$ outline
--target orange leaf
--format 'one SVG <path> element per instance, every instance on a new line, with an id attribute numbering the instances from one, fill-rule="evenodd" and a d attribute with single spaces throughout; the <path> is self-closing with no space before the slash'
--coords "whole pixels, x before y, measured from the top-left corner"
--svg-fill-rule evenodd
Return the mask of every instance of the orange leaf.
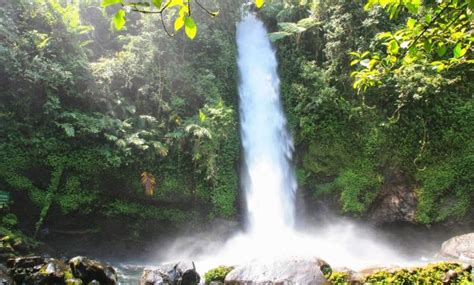
<path id="1" fill-rule="evenodd" d="M 149 196 L 153 196 L 155 191 L 156 185 L 156 181 L 154 175 L 146 171 L 141 174 L 141 183 L 145 189 L 145 194 Z"/>

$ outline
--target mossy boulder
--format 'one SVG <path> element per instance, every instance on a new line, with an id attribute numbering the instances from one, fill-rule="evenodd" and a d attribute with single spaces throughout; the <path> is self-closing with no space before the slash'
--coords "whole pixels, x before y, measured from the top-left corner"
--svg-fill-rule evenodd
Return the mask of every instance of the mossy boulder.
<path id="1" fill-rule="evenodd" d="M 18 284 L 47 284 L 70 285 L 77 285 L 88 284 L 93 281 L 100 282 L 97 284 L 108 285 L 113 285 L 117 284 L 117 274 L 113 268 L 100 262 L 83 257 L 76 257 L 70 260 L 69 264 L 62 260 L 51 258 L 46 258 L 38 256 L 29 256 L 27 257 L 20 257 L 11 259 L 7 261 L 8 275 Z"/>
<path id="2" fill-rule="evenodd" d="M 37 256 L 31 256 L 29 257 L 21 257 L 10 259 L 7 263 L 9 276 L 11 276 L 17 284 L 65 284 L 65 281 L 73 277 L 70 267 L 65 262 L 61 260 L 50 258 L 45 258 Z"/>
<path id="3" fill-rule="evenodd" d="M 113 285 L 117 284 L 117 274 L 114 268 L 108 265 L 95 260 L 93 260 L 83 256 L 78 256 L 69 260 L 69 265 L 72 271 L 74 277 L 81 279 L 85 284 L 87 284 L 95 280 L 99 282 L 104 285 Z"/>

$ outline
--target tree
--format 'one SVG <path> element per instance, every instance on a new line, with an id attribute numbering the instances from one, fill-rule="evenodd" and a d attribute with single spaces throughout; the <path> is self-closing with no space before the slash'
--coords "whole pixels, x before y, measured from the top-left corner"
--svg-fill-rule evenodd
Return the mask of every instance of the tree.
<path id="1" fill-rule="evenodd" d="M 220 13 L 216 11 L 211 11 L 203 5 L 197 0 L 169 0 L 164 2 L 163 0 L 141 1 L 113 0 L 102 0 L 102 7 L 106 8 L 115 5 L 121 5 L 121 8 L 117 10 L 113 18 L 113 22 L 117 30 L 121 30 L 124 26 L 126 22 L 126 12 L 129 11 L 137 12 L 145 14 L 156 14 L 160 15 L 161 23 L 167 34 L 171 36 L 167 29 L 163 19 L 164 12 L 173 9 L 178 12 L 173 15 L 174 19 L 174 31 L 176 32 L 184 28 L 184 32 L 189 39 L 194 39 L 198 32 L 198 28 L 192 13 L 194 10 L 194 4 L 204 11 L 213 18 Z M 255 0 L 255 5 L 259 8 L 263 6 L 265 0 Z"/>
<path id="2" fill-rule="evenodd" d="M 472 57 L 474 37 L 474 30 L 472 24 L 474 17 L 474 0 L 455 0 L 427 1 L 423 4 L 418 0 L 397 1 L 393 0 L 369 0 L 364 9 L 374 9 L 380 7 L 386 10 L 392 19 L 396 19 L 406 13 L 406 23 L 399 29 L 380 33 L 375 37 L 378 41 L 378 47 L 386 46 L 385 50 L 352 52 L 353 60 L 351 65 L 357 66 L 357 70 L 353 72 L 352 76 L 355 80 L 353 86 L 359 91 L 365 91 L 368 87 L 380 85 L 384 77 L 391 73 L 402 73 L 406 70 L 411 70 L 415 65 L 430 68 L 438 72 L 457 67 L 474 63 Z"/>

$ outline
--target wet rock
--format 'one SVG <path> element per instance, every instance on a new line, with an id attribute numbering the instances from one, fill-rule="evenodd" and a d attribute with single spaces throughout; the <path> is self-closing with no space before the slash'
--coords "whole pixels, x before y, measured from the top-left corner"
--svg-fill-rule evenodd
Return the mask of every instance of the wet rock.
<path id="1" fill-rule="evenodd" d="M 1 265 L 0 266 L 0 285 L 13 285 L 14 283 L 13 279 L 8 275 L 8 270 L 5 266 Z"/>
<path id="2" fill-rule="evenodd" d="M 15 255 L 15 250 L 12 245 L 11 242 L 11 238 L 7 236 L 6 236 L 0 239 L 0 262 L 4 262 L 9 259 L 14 257 Z"/>
<path id="3" fill-rule="evenodd" d="M 66 285 L 83 285 L 83 283 L 81 279 L 75 278 L 71 278 L 66 280 Z"/>
<path id="4" fill-rule="evenodd" d="M 449 270 L 445 275 L 442 281 L 443 284 L 450 284 L 455 281 L 458 275 L 456 271 L 452 270 Z"/>
<path id="5" fill-rule="evenodd" d="M 42 265 L 45 261 L 43 257 L 37 256 L 28 256 L 26 257 L 20 257 L 9 259 L 7 262 L 7 267 L 10 268 L 30 268 L 34 267 L 38 265 Z"/>
<path id="6" fill-rule="evenodd" d="M 268 284 L 330 284 L 326 279 L 325 274 L 330 274 L 331 269 L 329 265 L 321 259 L 315 258 L 310 258 L 306 259 L 284 259 L 269 261 L 253 262 L 238 266 L 226 275 L 225 284 L 235 285 Z"/>
<path id="7" fill-rule="evenodd" d="M 47 283 L 44 284 L 63 284 L 65 280 L 66 280 L 72 277 L 72 272 L 68 265 L 63 261 L 55 259 L 47 259 L 44 264 L 40 267 L 38 271 L 30 275 L 27 279 L 34 281 L 39 281 L 41 280 Z M 37 282 L 33 282 L 34 284 L 39 283 Z"/>
<path id="8" fill-rule="evenodd" d="M 69 265 L 72 271 L 73 276 L 80 279 L 84 282 L 82 283 L 88 284 L 95 280 L 99 282 L 103 285 L 113 285 L 117 284 L 117 274 L 114 268 L 110 266 L 83 256 L 78 256 L 69 260 Z"/>
<path id="9" fill-rule="evenodd" d="M 369 220 L 376 224 L 383 224 L 397 222 L 408 222 L 413 223 L 415 222 L 417 201 L 415 192 L 413 187 L 404 179 L 403 175 L 399 173 L 395 173 L 385 181 L 378 196 L 376 201 L 373 203 L 374 207 L 368 212 Z"/>
<path id="10" fill-rule="evenodd" d="M 454 258 L 463 260 L 474 261 L 474 233 L 467 234 L 454 237 L 444 242 L 443 243 L 441 249 L 440 254 L 446 257 Z"/>
<path id="11" fill-rule="evenodd" d="M 63 261 L 51 258 L 44 258 L 37 256 L 30 257 L 22 257 L 11 259 L 7 262 L 9 276 L 11 276 L 17 284 L 64 284 L 65 280 L 72 277 L 72 273 L 68 265 Z"/>
<path id="12" fill-rule="evenodd" d="M 196 268 L 193 262 L 180 262 L 176 263 L 170 263 L 162 265 L 157 267 L 151 268 L 145 268 L 145 269 L 140 280 L 140 285 L 152 285 L 171 284 L 192 285 L 199 284 L 201 278 L 199 274 L 197 273 Z"/>

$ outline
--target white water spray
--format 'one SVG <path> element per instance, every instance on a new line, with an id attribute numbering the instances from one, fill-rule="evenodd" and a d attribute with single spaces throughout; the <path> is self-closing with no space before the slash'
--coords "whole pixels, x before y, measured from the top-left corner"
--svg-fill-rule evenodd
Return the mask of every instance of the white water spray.
<path id="1" fill-rule="evenodd" d="M 281 106 L 279 92 L 279 80 L 277 72 L 277 62 L 275 54 L 267 37 L 267 32 L 263 24 L 253 15 L 248 15 L 237 27 L 238 63 L 241 81 L 239 90 L 241 131 L 245 166 L 242 176 L 247 208 L 248 230 L 250 234 L 259 235 L 280 234 L 293 228 L 295 220 L 294 207 L 294 198 L 297 185 L 290 163 L 293 150 L 293 144 L 286 128 L 286 120 Z"/>

